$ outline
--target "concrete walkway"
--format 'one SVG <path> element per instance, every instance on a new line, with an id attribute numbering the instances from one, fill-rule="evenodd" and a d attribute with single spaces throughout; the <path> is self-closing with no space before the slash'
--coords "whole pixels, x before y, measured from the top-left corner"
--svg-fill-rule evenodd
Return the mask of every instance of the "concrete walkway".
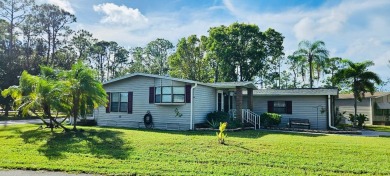
<path id="1" fill-rule="evenodd" d="M 0 170 L 0 175 L 3 176 L 91 176 L 93 175 L 85 174 L 70 174 L 62 172 L 58 172 L 40 171 L 22 170 Z"/>

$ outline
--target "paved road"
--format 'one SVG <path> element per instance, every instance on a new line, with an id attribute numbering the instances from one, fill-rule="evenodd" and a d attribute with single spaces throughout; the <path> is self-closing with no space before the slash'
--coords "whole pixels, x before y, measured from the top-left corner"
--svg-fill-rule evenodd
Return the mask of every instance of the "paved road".
<path id="1" fill-rule="evenodd" d="M 29 119 L 27 120 L 12 120 L 4 121 L 0 121 L 0 125 L 5 125 L 3 126 L 18 124 L 41 124 L 43 123 L 41 119 Z M 57 119 L 57 121 L 61 122 L 63 119 L 64 118 L 61 118 Z M 49 119 L 44 119 L 48 122 L 49 122 Z"/>
<path id="2" fill-rule="evenodd" d="M 21 170 L 0 170 L 0 175 L 3 176 L 91 176 L 93 175 L 85 174 L 72 174 L 61 172 L 55 172 L 43 171 L 39 171 Z"/>
<path id="3" fill-rule="evenodd" d="M 373 137 L 383 136 L 390 137 L 390 132 L 385 132 L 375 131 L 365 130 L 360 131 L 362 132 L 362 136 L 366 136 Z"/>

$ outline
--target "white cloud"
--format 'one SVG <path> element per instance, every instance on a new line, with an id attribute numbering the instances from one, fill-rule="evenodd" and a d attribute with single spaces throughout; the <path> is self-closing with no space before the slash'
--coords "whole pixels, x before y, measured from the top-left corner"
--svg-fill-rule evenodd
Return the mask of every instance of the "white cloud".
<path id="1" fill-rule="evenodd" d="M 70 13 L 75 14 L 75 10 L 73 8 L 71 4 L 68 0 L 38 0 L 37 3 L 46 3 L 53 4 L 58 6 L 66 11 L 68 11 Z"/>
<path id="2" fill-rule="evenodd" d="M 119 6 L 115 4 L 111 3 L 103 3 L 105 4 L 94 5 L 93 7 L 94 11 L 104 13 L 105 15 L 101 20 L 100 22 L 103 23 L 112 24 L 116 24 L 134 26 L 140 25 L 143 26 L 148 22 L 148 18 L 147 18 L 137 9 L 131 8 L 124 5 Z"/>

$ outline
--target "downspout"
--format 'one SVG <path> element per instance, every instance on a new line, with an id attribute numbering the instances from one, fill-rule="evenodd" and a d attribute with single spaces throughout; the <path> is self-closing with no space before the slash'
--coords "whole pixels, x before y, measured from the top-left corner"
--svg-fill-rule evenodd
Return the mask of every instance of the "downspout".
<path id="1" fill-rule="evenodd" d="M 191 88 L 191 106 L 190 121 L 190 130 L 193 130 L 193 111 L 194 97 L 193 99 L 194 95 L 194 90 L 197 86 L 197 83 L 194 84 L 196 85 Z"/>
<path id="2" fill-rule="evenodd" d="M 331 121 L 332 118 L 331 113 L 331 99 L 329 94 L 327 99 L 328 101 L 328 118 L 329 128 L 336 130 L 338 130 L 336 127 L 332 126 Z"/>
<path id="3" fill-rule="evenodd" d="M 368 99 L 370 100 L 370 107 L 369 116 L 370 114 L 369 121 L 370 125 L 374 124 L 373 123 L 373 117 L 372 108 L 373 110 L 372 102 L 372 98 Z"/>

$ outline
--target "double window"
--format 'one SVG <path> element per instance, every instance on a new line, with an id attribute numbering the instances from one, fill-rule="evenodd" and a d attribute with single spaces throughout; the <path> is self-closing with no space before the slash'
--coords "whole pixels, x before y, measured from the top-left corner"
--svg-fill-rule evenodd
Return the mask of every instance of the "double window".
<path id="1" fill-rule="evenodd" d="M 110 111 L 113 112 L 127 112 L 128 110 L 128 93 L 111 93 L 110 107 Z"/>
<path id="2" fill-rule="evenodd" d="M 164 87 L 156 87 L 155 90 L 155 103 L 184 103 L 185 101 L 185 87 L 166 86 L 162 86 Z"/>

